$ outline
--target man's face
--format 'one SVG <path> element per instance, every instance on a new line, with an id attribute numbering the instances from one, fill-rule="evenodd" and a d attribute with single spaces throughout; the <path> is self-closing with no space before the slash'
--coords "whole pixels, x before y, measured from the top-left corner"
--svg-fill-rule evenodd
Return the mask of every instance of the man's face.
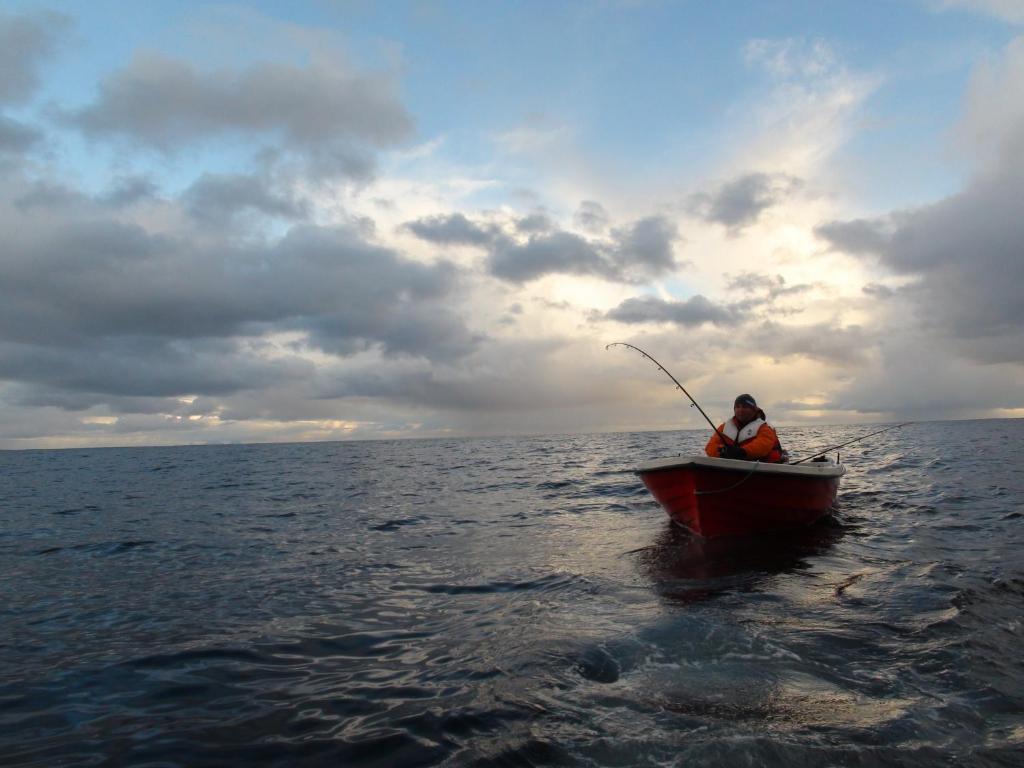
<path id="1" fill-rule="evenodd" d="M 748 423 L 756 418 L 758 413 L 758 408 L 745 403 L 739 403 L 734 405 L 734 416 L 736 421 L 740 424 L 744 424 Z"/>

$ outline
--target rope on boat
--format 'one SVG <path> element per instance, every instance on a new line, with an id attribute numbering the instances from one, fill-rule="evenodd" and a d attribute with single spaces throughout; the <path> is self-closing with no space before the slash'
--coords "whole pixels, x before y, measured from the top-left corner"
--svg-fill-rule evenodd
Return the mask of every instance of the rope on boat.
<path id="1" fill-rule="evenodd" d="M 740 480 L 731 486 L 721 489 L 701 491 L 702 490 L 695 490 L 695 495 L 698 496 L 709 495 L 731 491 L 738 487 L 751 477 L 755 473 L 760 460 L 756 460 L 750 471 Z"/>

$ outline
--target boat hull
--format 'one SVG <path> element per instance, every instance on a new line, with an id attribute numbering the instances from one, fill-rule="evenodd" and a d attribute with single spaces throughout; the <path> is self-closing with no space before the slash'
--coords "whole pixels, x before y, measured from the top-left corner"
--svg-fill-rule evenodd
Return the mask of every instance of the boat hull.
<path id="1" fill-rule="evenodd" d="M 830 462 L 796 466 L 767 464 L 699 456 L 649 462 L 637 468 L 637 474 L 673 521 L 704 537 L 737 536 L 771 532 L 807 526 L 829 513 L 835 504 L 840 478 L 846 468 Z"/>

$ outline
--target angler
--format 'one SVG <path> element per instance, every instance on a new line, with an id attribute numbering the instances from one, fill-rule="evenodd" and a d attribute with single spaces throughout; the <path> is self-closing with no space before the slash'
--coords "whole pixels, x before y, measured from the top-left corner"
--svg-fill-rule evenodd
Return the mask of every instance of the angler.
<path id="1" fill-rule="evenodd" d="M 749 394 L 741 394 L 734 400 L 734 415 L 730 420 L 720 425 L 711 437 L 705 448 L 707 456 L 735 459 L 754 460 L 770 463 L 785 463 L 789 458 L 781 445 L 775 429 L 768 423 L 764 411 L 759 408 L 753 396 Z"/>

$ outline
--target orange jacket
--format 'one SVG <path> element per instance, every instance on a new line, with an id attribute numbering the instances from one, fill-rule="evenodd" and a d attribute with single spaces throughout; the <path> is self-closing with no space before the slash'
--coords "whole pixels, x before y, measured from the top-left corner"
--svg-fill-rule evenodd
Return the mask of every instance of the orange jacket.
<path id="1" fill-rule="evenodd" d="M 739 441 L 738 445 L 746 451 L 748 458 L 771 463 L 779 463 L 782 459 L 782 449 L 776 431 L 766 422 L 762 421 L 755 434 Z M 737 443 L 728 433 L 740 435 L 742 431 L 736 424 L 734 419 L 730 419 L 732 429 L 726 430 L 726 422 L 719 426 L 718 432 L 714 433 L 706 446 L 705 451 L 708 456 L 718 457 L 720 448 L 724 445 L 733 445 Z M 719 432 L 723 434 L 726 443 L 719 436 Z"/>

